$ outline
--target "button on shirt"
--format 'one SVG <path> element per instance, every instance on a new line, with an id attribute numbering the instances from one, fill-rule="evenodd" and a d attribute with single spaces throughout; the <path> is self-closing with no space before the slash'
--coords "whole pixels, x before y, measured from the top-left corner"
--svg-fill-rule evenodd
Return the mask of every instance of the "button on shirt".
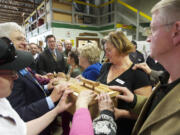
<path id="1" fill-rule="evenodd" d="M 15 111 L 11 106 L 6 98 L 0 98 L 0 135 L 26 135 L 26 124 L 24 122 Z"/>

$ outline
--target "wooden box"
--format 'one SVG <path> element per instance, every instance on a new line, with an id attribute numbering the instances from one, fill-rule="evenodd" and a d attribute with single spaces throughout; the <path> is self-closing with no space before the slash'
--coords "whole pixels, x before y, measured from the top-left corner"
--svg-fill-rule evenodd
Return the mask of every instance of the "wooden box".
<path id="1" fill-rule="evenodd" d="M 76 108 L 75 105 L 76 100 L 80 92 L 84 90 L 91 90 L 98 94 L 102 92 L 108 93 L 113 100 L 114 100 L 114 104 L 116 105 L 115 97 L 120 94 L 119 93 L 119 92 L 111 90 L 108 86 L 100 83 L 85 79 L 81 77 L 80 79 L 70 78 L 69 76 L 69 79 L 66 75 L 62 75 L 62 73 L 60 74 L 58 74 L 57 77 L 59 76 L 60 77 L 59 80 L 61 83 L 64 81 L 69 84 L 70 89 L 73 90 L 73 94 L 70 96 L 69 100 L 74 103 L 68 110 L 71 114 L 74 114 Z M 92 118 L 95 118 L 98 114 L 98 105 L 97 101 L 92 101 L 89 106 L 89 108 Z"/>

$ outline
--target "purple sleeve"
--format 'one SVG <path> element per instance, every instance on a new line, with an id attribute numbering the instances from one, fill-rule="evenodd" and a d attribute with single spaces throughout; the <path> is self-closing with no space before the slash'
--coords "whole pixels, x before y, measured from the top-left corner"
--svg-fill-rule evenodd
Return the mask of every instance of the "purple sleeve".
<path id="1" fill-rule="evenodd" d="M 75 113 L 73 117 L 72 126 L 70 132 L 70 134 L 68 135 L 94 135 L 94 133 L 91 117 L 89 111 L 87 108 L 81 108 L 79 109 L 75 112 Z"/>

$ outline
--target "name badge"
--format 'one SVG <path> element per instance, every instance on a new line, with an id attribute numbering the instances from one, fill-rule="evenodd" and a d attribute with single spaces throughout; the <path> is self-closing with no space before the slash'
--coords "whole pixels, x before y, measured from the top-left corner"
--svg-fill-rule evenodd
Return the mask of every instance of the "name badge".
<path id="1" fill-rule="evenodd" d="M 118 83 L 123 85 L 125 82 L 124 81 L 120 79 L 117 79 L 114 81 L 118 82 Z"/>

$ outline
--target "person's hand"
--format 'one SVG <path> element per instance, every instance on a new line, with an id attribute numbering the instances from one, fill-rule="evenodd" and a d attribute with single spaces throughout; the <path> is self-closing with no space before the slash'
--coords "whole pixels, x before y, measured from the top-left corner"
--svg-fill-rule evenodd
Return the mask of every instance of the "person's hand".
<path id="1" fill-rule="evenodd" d="M 139 68 L 140 69 L 141 69 L 148 74 L 150 74 L 152 70 L 150 68 L 146 63 L 138 63 L 140 64 L 135 64 L 132 69 L 135 70 Z"/>
<path id="2" fill-rule="evenodd" d="M 47 73 L 46 75 L 49 79 L 53 79 L 54 78 L 54 74 L 52 73 Z"/>
<path id="3" fill-rule="evenodd" d="M 135 114 L 129 111 L 124 109 L 114 108 L 114 115 L 116 120 L 119 118 L 124 118 L 133 119 L 137 119 L 138 116 Z"/>
<path id="4" fill-rule="evenodd" d="M 60 85 L 56 85 L 53 90 L 50 96 L 51 98 L 54 103 L 58 101 L 61 97 L 64 91 L 68 89 L 68 85 L 66 84 L 58 84 Z"/>
<path id="5" fill-rule="evenodd" d="M 68 90 L 64 91 L 62 96 L 58 104 L 55 108 L 57 112 L 57 114 L 58 114 L 68 109 L 72 104 L 72 102 L 68 102 L 68 99 L 69 95 L 73 92 L 71 90 Z"/>
<path id="6" fill-rule="evenodd" d="M 47 90 L 52 90 L 53 89 L 55 85 L 59 84 L 59 79 L 58 78 L 54 78 L 53 80 L 52 78 L 48 84 L 47 88 L 49 89 Z"/>
<path id="7" fill-rule="evenodd" d="M 79 79 L 82 77 L 82 76 L 83 75 L 79 75 L 74 78 Z"/>
<path id="8" fill-rule="evenodd" d="M 83 90 L 85 91 L 81 91 L 79 94 L 78 98 L 76 102 L 76 110 L 80 108 L 88 108 L 89 103 L 96 97 L 96 95 L 93 91 L 89 90 Z"/>
<path id="9" fill-rule="evenodd" d="M 108 110 L 114 112 L 114 106 L 113 102 L 110 97 L 107 93 L 100 93 L 102 94 L 98 95 L 98 100 L 99 110 L 100 112 L 104 110 Z"/>
<path id="10" fill-rule="evenodd" d="M 109 88 L 120 92 L 120 95 L 116 96 L 117 98 L 123 100 L 128 103 L 129 103 L 133 102 L 134 98 L 134 94 L 129 90 L 125 87 L 115 86 L 110 86 Z"/>

